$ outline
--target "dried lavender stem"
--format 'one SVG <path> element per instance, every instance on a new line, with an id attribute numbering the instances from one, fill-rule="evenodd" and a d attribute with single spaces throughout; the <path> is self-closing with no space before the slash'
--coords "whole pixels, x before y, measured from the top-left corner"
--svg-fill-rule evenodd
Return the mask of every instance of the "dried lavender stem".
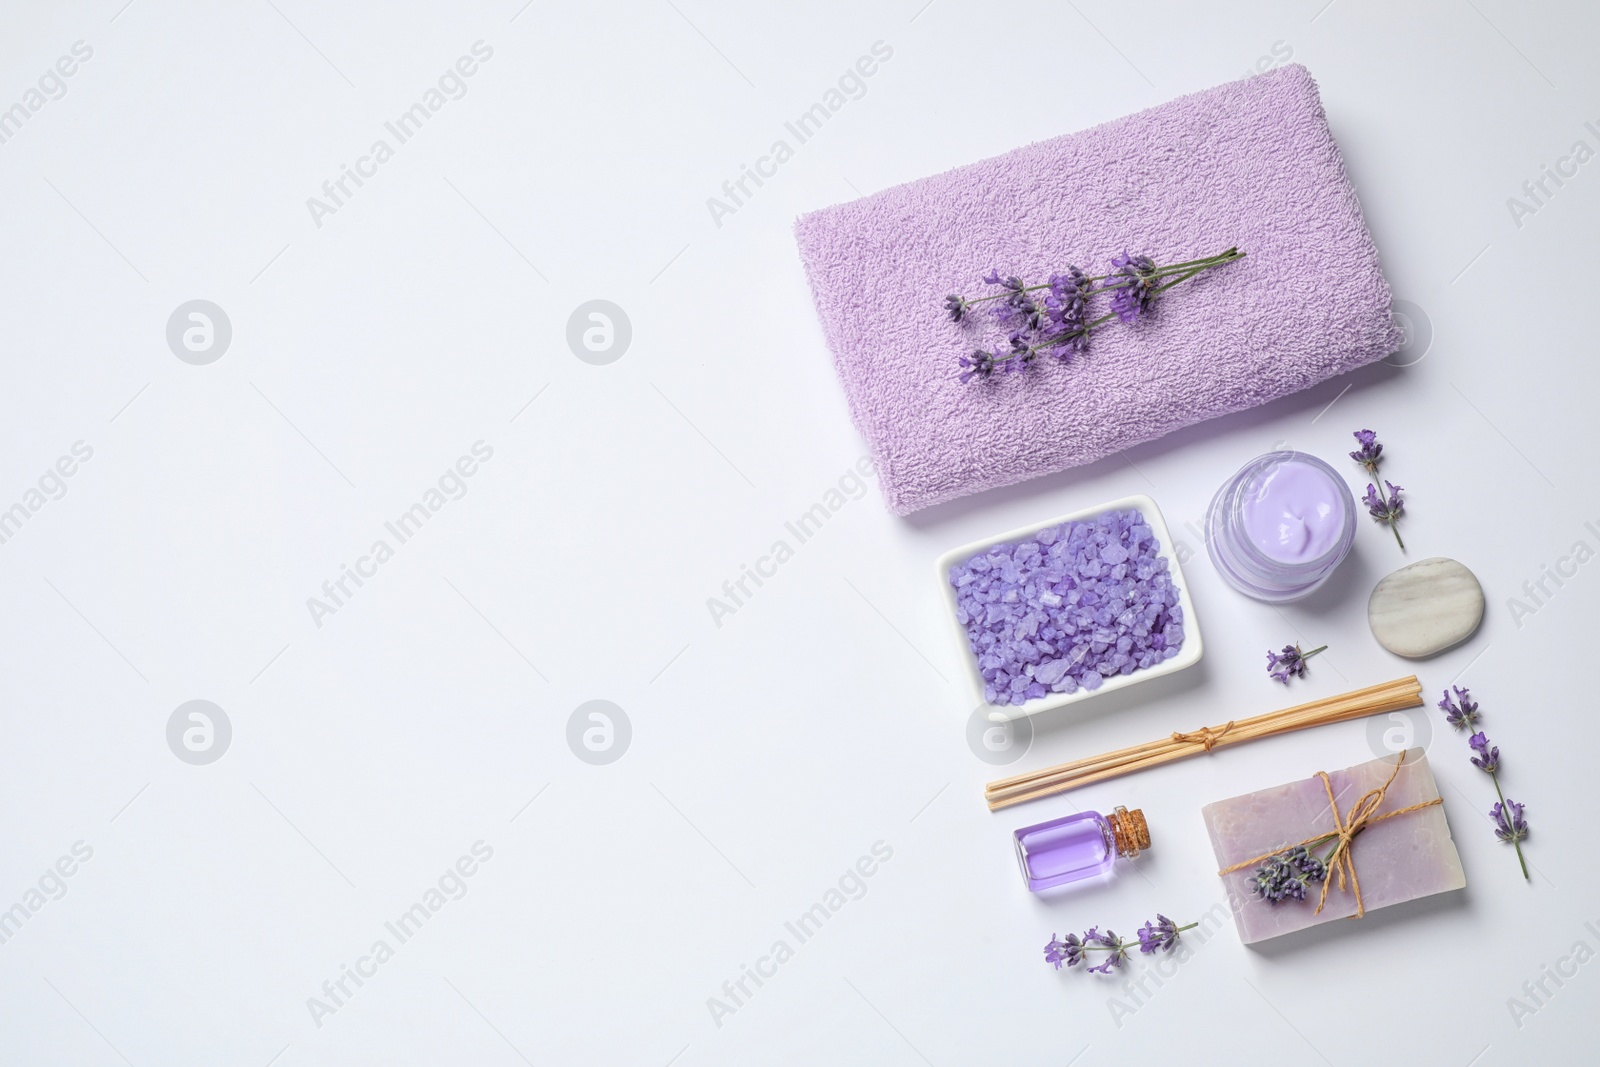
<path id="1" fill-rule="evenodd" d="M 1082 336 L 1118 317 L 1113 311 L 1088 323 L 1080 330 L 1072 331 L 1049 338 L 1026 349 L 1030 354 L 1058 345 L 1075 337 Z M 1180 276 L 1154 289 L 1152 293 L 1158 294 L 1182 282 L 1199 274 L 1213 266 L 1222 265 L 1222 262 L 1208 263 L 1204 266 L 1189 269 Z M 997 357 L 994 362 L 998 365 L 1016 357 L 1016 352 L 1009 352 L 1005 355 Z M 1245 253 L 1239 253 L 1225 262 L 1242 257 Z M 1117 285 L 1105 288 L 1118 288 Z"/>
<path id="2" fill-rule="evenodd" d="M 1235 247 L 1214 256 L 1157 267 L 1154 271 L 1150 272 L 1152 276 L 1160 276 L 1199 265 L 1204 265 L 1202 269 L 1232 261 L 1243 256 Z M 988 296 L 966 299 L 966 303 L 970 305 L 1011 296 L 1009 291 Z M 1022 292 L 1031 292 L 1051 288 L 1048 283 L 1022 287 Z M 1117 275 L 1088 276 L 1085 280 L 1089 282 L 1103 281 Z M 1124 282 L 1117 285 L 1102 287 L 1101 291 L 1123 287 Z"/>
<path id="3" fill-rule="evenodd" d="M 1192 276 L 1206 269 L 1232 262 L 1246 255 L 1233 249 L 1227 252 L 1204 259 L 1158 267 L 1147 273 L 1154 278 L 1182 271 L 1188 271 L 1187 276 Z M 1102 287 L 1101 291 L 1126 287 L 1132 280 L 1128 279 L 1112 285 Z M 1110 275 L 1102 277 L 1114 277 Z"/>
<path id="4" fill-rule="evenodd" d="M 1525 880 L 1531 880 L 1526 862 L 1522 852 L 1519 839 L 1513 837 L 1513 842 Z M 1506 801 L 1498 781 L 1497 772 L 1491 772 L 1491 779 L 1496 789 L 1502 808 L 1506 809 Z"/>
<path id="5" fill-rule="evenodd" d="M 1094 944 L 1085 944 L 1081 951 L 1086 953 L 1092 951 L 1124 951 L 1137 945 L 1137 940 L 1131 941 L 1119 937 L 1117 945 L 1109 946 Z M 1177 934 L 1197 927 L 1200 923 L 1196 922 L 1174 928 Z"/>

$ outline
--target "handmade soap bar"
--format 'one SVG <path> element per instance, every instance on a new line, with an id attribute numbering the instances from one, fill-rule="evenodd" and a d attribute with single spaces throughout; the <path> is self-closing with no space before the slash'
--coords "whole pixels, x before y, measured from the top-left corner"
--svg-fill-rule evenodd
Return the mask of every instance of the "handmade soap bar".
<path id="1" fill-rule="evenodd" d="M 1465 877 L 1441 803 L 1385 818 L 1384 814 L 1438 799 L 1438 789 L 1422 749 L 1410 749 L 1396 774 L 1397 754 L 1327 774 L 1342 817 L 1369 791 L 1379 789 L 1395 774 L 1374 814 L 1377 818 L 1351 840 L 1350 856 L 1360 883 L 1361 902 L 1366 911 L 1464 887 Z M 1336 823 L 1322 778 L 1315 776 L 1207 805 L 1202 810 L 1220 870 L 1335 830 Z M 1335 873 L 1320 915 L 1315 914 L 1322 885 L 1310 883 L 1304 900 L 1286 899 L 1274 904 L 1260 898 L 1253 890 L 1256 866 L 1222 875 L 1242 942 L 1248 944 L 1357 914 L 1357 900 L 1349 883 L 1341 891 Z M 1306 846 L 1315 856 L 1326 856 L 1331 843 Z"/>

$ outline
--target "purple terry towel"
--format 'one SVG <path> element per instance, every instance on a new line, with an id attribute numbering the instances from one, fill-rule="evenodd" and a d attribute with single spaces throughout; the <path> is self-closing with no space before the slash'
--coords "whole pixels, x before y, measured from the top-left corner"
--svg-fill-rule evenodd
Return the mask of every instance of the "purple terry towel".
<path id="1" fill-rule="evenodd" d="M 1403 333 L 1390 316 L 1391 294 L 1310 73 L 1295 65 L 1197 93 L 1128 117 L 803 216 L 795 224 L 800 253 L 854 420 L 869 443 L 889 507 L 902 515 L 964 495 L 1080 465 L 1197 422 L 1265 403 L 1381 358 L 1397 349 Z M 991 267 L 1038 284 L 1071 262 L 1099 275 L 1124 250 L 1173 263 L 1214 254 L 1237 244 L 1247 257 L 1182 283 L 1134 325 L 1111 324 L 1092 333 L 1088 352 L 1063 365 L 1043 354 L 1028 371 L 962 385 L 956 359 L 976 346 L 1004 345 L 986 314 L 961 327 L 949 321 L 942 306 L 946 294 L 983 295 L 993 290 L 978 281 Z"/>

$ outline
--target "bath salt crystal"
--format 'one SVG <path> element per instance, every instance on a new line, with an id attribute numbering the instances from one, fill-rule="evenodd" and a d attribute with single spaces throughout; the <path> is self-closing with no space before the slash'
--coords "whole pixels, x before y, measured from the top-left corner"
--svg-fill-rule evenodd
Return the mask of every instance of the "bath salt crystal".
<path id="1" fill-rule="evenodd" d="M 1045 663 L 1036 668 L 1034 675 L 1035 680 L 1046 685 L 1052 685 L 1066 674 L 1070 664 L 1066 659 L 1056 659 Z"/>
<path id="2" fill-rule="evenodd" d="M 1018 545 L 996 545 L 951 569 L 949 579 L 957 594 L 957 618 L 963 625 L 985 683 L 985 699 L 990 703 L 1015 705 L 1050 693 L 1097 689 L 1110 677 L 1152 667 L 1176 655 L 1184 639 L 1183 618 L 1168 559 L 1138 510 L 1123 510 L 1045 528 Z"/>

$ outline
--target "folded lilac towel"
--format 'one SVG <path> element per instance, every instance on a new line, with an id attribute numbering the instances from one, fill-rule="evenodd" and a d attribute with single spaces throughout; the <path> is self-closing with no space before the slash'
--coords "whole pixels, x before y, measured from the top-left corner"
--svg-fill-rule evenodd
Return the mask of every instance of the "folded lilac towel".
<path id="1" fill-rule="evenodd" d="M 803 216 L 795 226 L 800 253 L 853 417 L 870 446 L 889 507 L 900 515 L 979 491 L 1084 464 L 1199 421 L 1256 406 L 1381 358 L 1397 349 L 1403 333 L 1390 316 L 1391 294 L 1310 74 L 1295 65 L 1191 95 L 1116 121 Z M 956 359 L 978 345 L 1003 344 L 985 315 L 962 327 L 948 321 L 942 306 L 946 294 L 983 295 L 980 277 L 992 268 L 1039 283 L 1072 262 L 1097 275 L 1123 250 L 1170 263 L 1215 254 L 1236 244 L 1247 256 L 1177 286 L 1133 326 L 1112 324 L 1093 333 L 1089 351 L 1065 366 L 1043 356 L 1026 372 L 961 385 Z"/>

